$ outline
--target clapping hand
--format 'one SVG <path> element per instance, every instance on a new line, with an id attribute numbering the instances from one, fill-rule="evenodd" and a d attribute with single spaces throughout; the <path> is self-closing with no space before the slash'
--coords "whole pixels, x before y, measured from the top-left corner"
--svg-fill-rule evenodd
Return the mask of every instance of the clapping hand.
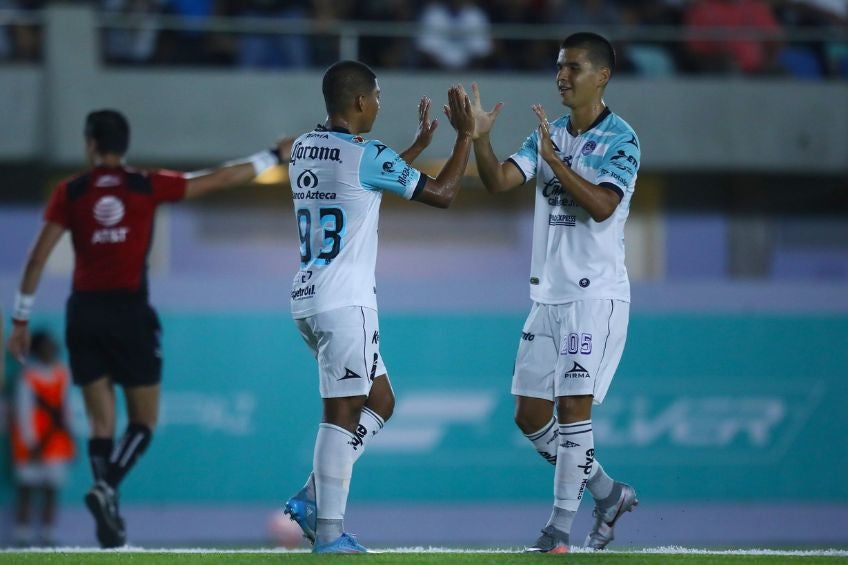
<path id="1" fill-rule="evenodd" d="M 542 158 L 547 162 L 558 158 L 555 152 L 553 143 L 550 134 L 550 124 L 547 119 L 543 106 L 539 104 L 535 104 L 531 106 L 532 110 L 536 115 L 539 120 L 538 133 L 539 131 L 539 151 Z"/>
<path id="2" fill-rule="evenodd" d="M 417 146 L 422 150 L 429 146 L 432 140 L 434 133 L 438 126 L 438 119 L 430 120 L 429 113 L 431 105 L 430 97 L 424 96 L 420 100 L 418 106 L 418 125 L 413 142 L 413 144 Z"/>
<path id="3" fill-rule="evenodd" d="M 475 81 L 471 86 L 472 91 L 471 102 L 471 106 L 475 124 L 473 139 L 477 139 L 482 135 L 488 135 L 491 130 L 498 115 L 504 105 L 502 102 L 498 102 L 490 111 L 486 111 L 482 106 L 479 88 Z"/>
<path id="4" fill-rule="evenodd" d="M 445 113 L 454 129 L 461 135 L 466 135 L 473 138 L 475 123 L 472 107 L 470 100 L 464 89 L 461 85 L 454 85 L 449 88 L 448 95 L 449 103 L 443 107 Z"/>

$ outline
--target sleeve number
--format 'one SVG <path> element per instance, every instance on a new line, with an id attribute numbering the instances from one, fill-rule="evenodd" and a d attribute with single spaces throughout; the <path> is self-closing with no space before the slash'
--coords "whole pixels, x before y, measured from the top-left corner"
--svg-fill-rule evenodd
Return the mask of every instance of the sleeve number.
<path id="1" fill-rule="evenodd" d="M 323 232 L 323 244 L 316 258 L 316 263 L 320 265 L 327 265 L 336 257 L 342 248 L 345 229 L 345 214 L 340 208 L 319 208 L 319 219 Z M 312 261 L 312 253 L 310 240 L 312 223 L 311 211 L 306 208 L 296 210 L 300 247 L 301 264 L 305 265 Z"/>

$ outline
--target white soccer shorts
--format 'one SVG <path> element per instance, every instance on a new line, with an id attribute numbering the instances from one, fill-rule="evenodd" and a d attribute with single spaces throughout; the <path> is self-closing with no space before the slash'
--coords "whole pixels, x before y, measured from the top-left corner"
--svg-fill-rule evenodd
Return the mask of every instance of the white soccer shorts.
<path id="1" fill-rule="evenodd" d="M 561 396 L 593 395 L 595 404 L 602 404 L 621 358 L 625 344 L 629 315 L 629 303 L 618 300 L 587 300 L 555 305 L 534 303 L 524 325 L 516 359 L 511 392 L 515 395 L 553 400 Z"/>
<path id="2" fill-rule="evenodd" d="M 63 462 L 57 462 L 25 463 L 15 466 L 15 476 L 18 484 L 31 487 L 49 487 L 57 489 L 62 487 L 65 484 L 67 475 L 67 463 Z"/>
<path id="3" fill-rule="evenodd" d="M 319 370 L 319 390 L 322 398 L 332 398 L 368 395 L 374 378 L 387 374 L 379 349 L 379 328 L 377 310 L 356 306 L 349 306 L 322 312 L 306 318 L 295 320 L 301 335 L 317 359 Z"/>

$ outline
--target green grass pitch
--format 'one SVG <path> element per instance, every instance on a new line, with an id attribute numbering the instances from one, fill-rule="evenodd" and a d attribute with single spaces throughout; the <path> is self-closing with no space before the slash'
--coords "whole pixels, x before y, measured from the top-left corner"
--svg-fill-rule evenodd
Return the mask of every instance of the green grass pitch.
<path id="1" fill-rule="evenodd" d="M 228 565 L 350 563 L 390 565 L 503 565 L 545 563 L 555 560 L 565 560 L 569 563 L 600 565 L 728 565 L 735 564 L 746 565 L 813 564 L 832 565 L 848 563 L 848 551 L 788 552 L 700 552 L 683 550 L 656 552 L 575 552 L 558 556 L 502 552 L 451 552 L 419 550 L 377 552 L 365 555 L 313 555 L 308 553 L 279 551 L 252 552 L 248 551 L 224 552 L 214 550 L 166 551 L 121 549 L 116 551 L 0 551 L 0 564 L 35 565 L 203 565 L 219 564 Z"/>

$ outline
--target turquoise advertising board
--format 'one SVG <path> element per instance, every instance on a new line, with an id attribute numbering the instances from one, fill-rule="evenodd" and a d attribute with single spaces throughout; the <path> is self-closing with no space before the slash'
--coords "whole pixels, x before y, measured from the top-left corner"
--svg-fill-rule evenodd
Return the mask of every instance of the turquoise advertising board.
<path id="1" fill-rule="evenodd" d="M 643 315 L 633 315 L 626 352 L 607 399 L 593 414 L 597 455 L 609 472 L 639 487 L 641 497 L 659 501 L 848 501 L 844 470 L 848 464 L 848 410 L 848 317 L 769 315 Z M 315 364 L 289 318 L 281 313 L 209 314 L 163 313 L 166 364 L 161 424 L 149 451 L 125 486 L 124 501 L 202 504 L 280 501 L 301 485 L 311 467 L 312 447 L 320 413 Z M 551 492 L 552 467 L 539 458 L 512 422 L 513 400 L 509 393 L 513 358 L 523 320 L 523 315 L 382 315 L 380 344 L 399 401 L 393 418 L 357 465 L 351 495 L 353 501 L 488 502 L 548 500 Z M 90 482 L 84 456 L 75 462 L 65 498 L 77 501 Z M 74 400 L 81 454 L 84 450 L 85 426 L 78 395 Z M 60 316 L 42 318 L 39 322 L 60 329 Z"/>

